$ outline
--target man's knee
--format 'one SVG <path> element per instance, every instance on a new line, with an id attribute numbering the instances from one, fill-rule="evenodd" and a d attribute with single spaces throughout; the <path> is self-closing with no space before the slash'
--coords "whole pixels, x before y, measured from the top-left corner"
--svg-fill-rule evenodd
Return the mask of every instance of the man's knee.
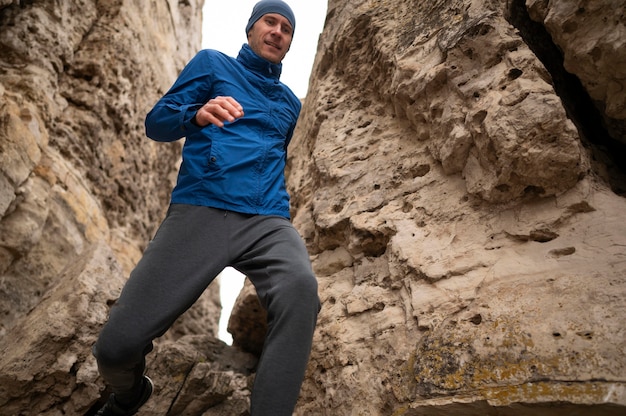
<path id="1" fill-rule="evenodd" d="M 280 295 L 281 303 L 293 311 L 299 313 L 310 313 L 316 316 L 320 309 L 320 302 L 318 292 L 318 283 L 316 278 L 312 271 L 306 271 L 301 273 L 295 274 L 286 282 L 284 282 Z"/>
<path id="2" fill-rule="evenodd" d="M 143 348 L 135 343 L 130 336 L 114 336 L 108 333 L 105 326 L 92 350 L 92 352 L 98 363 L 98 365 L 110 368 L 125 367 L 129 366 L 142 359 L 143 353 Z"/>
<path id="3" fill-rule="evenodd" d="M 309 298 L 317 298 L 318 294 L 318 283 L 316 278 L 312 271 L 308 269 L 304 269 L 295 273 L 294 273 L 288 281 L 285 289 L 290 292 L 294 292 L 302 297 Z"/>

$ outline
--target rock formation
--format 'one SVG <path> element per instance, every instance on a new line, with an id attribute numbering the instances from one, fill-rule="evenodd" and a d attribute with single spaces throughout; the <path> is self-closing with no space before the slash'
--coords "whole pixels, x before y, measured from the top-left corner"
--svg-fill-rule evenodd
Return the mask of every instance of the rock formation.
<path id="1" fill-rule="evenodd" d="M 99 399 L 103 387 L 89 350 L 124 281 L 165 213 L 180 154 L 180 143 L 156 144 L 145 138 L 143 118 L 155 101 L 167 90 L 186 61 L 200 48 L 202 1 L 139 2 L 118 0 L 96 1 L 73 1 L 55 2 L 0 1 L 0 287 L 0 414 L 22 415 L 83 414 Z M 179 374 L 192 374 L 195 361 L 214 354 L 220 305 L 218 285 L 213 287 L 163 338 L 170 340 L 199 333 L 210 338 L 203 349 L 189 348 Z M 209 373 L 222 375 L 220 394 L 227 397 L 242 377 L 246 381 L 255 358 L 248 355 L 226 370 L 215 367 Z M 174 398 L 187 400 L 182 378 L 159 389 L 162 408 L 171 406 Z M 176 355 L 162 356 L 168 342 L 161 342 L 154 356 L 172 364 Z M 232 352 L 224 352 L 222 361 L 228 363 Z M 232 375 L 239 367 L 244 369 L 241 377 Z"/>
<path id="2" fill-rule="evenodd" d="M 626 338 L 622 321 L 626 315 L 626 8 L 623 0 L 435 0 L 330 0 L 303 112 L 290 149 L 288 172 L 293 221 L 307 243 L 319 282 L 322 307 L 308 371 L 296 415 L 618 415 L 626 408 Z M 199 47 L 202 1 L 73 0 L 53 2 L 0 1 L 0 414 L 26 415 L 88 414 L 105 394 L 89 350 L 124 281 L 163 216 L 179 158 L 180 144 L 151 143 L 143 133 L 143 116 Z M 217 285 L 174 326 L 148 357 L 157 392 L 139 415 L 244 415 L 264 330 L 253 289 L 247 284 L 231 317 L 232 348 L 215 339 L 219 312 Z"/>
<path id="3" fill-rule="evenodd" d="M 309 90 L 291 154 L 290 175 L 294 222 L 306 239 L 320 283 L 323 304 L 307 379 L 302 391 L 300 414 L 435 415 L 622 414 L 626 405 L 623 319 L 626 315 L 626 209 L 624 172 L 626 80 L 625 13 L 624 1 L 412 1 L 330 1 Z"/>

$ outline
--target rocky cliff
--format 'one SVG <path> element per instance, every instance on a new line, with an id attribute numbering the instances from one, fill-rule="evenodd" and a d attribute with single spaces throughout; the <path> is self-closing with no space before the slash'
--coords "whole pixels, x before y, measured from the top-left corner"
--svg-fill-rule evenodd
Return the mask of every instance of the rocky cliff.
<path id="1" fill-rule="evenodd" d="M 83 414 L 100 398 L 102 387 L 89 349 L 122 285 L 165 212 L 180 155 L 180 144 L 156 144 L 145 138 L 143 119 L 153 104 L 167 90 L 186 61 L 201 47 L 202 1 L 177 1 L 71 0 L 55 2 L 0 1 L 0 397 L 0 415 Z M 175 339 L 192 333 L 210 337 L 206 348 L 212 350 L 219 317 L 219 291 L 216 285 L 178 322 L 166 338 Z M 169 402 L 182 384 L 171 383 Z"/>
<path id="2" fill-rule="evenodd" d="M 307 242 L 320 283 L 323 305 L 307 379 L 302 393 L 302 414 L 460 415 L 619 414 L 626 404 L 625 377 L 626 202 L 625 198 L 626 12 L 623 1 L 562 0 L 558 1 L 362 1 L 331 1 L 304 110 L 291 155 L 290 177 L 295 223 Z"/>
<path id="3" fill-rule="evenodd" d="M 451 0 L 426 2 L 414 0 L 330 0 L 304 107 L 290 151 L 288 173 L 294 223 L 306 241 L 319 282 L 323 306 L 297 415 L 618 415 L 626 408 L 626 339 L 623 323 L 626 313 L 626 7 L 623 0 Z M 97 403 L 104 389 L 89 350 L 130 269 L 164 214 L 181 144 L 153 144 L 143 136 L 143 116 L 200 45 L 201 1 L 105 1 L 25 2 L 0 0 L 0 414 L 32 415 L 85 414 Z M 250 286 L 244 289 L 231 321 L 234 348 L 215 340 L 219 303 L 215 286 L 158 344 L 149 359 L 157 393 L 140 414 L 207 415 L 245 415 L 256 357 L 263 341 L 262 315 Z"/>

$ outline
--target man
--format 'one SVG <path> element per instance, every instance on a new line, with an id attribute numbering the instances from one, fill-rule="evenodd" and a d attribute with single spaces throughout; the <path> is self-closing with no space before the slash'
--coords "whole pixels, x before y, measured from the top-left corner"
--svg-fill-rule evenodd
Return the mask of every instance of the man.
<path id="1" fill-rule="evenodd" d="M 268 316 L 268 331 L 257 369 L 251 399 L 251 415 L 292 415 L 306 369 L 319 307 L 317 284 L 304 243 L 289 221 L 289 197 L 286 190 L 284 174 L 287 146 L 292 136 L 301 106 L 296 96 L 279 81 L 283 59 L 290 47 L 295 27 L 295 18 L 289 6 L 280 0 L 263 0 L 255 5 L 246 28 L 247 40 L 236 59 L 212 50 L 201 50 L 185 67 L 172 87 L 146 116 L 146 133 L 153 140 L 167 142 L 186 137 L 182 163 L 167 215 L 123 289 L 94 347 L 100 374 L 113 392 L 98 415 L 133 415 L 152 394 L 152 382 L 144 375 L 146 354 L 151 351 L 153 339 L 164 334 L 176 319 L 194 303 L 205 289 L 226 266 L 232 266 L 246 275 L 254 285 Z"/>

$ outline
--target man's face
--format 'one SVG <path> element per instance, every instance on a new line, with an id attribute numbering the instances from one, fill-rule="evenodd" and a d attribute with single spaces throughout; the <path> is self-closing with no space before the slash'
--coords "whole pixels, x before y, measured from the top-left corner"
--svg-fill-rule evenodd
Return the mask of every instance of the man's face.
<path id="1" fill-rule="evenodd" d="M 280 63 L 285 56 L 290 47 L 294 30 L 288 20 L 284 16 L 274 13 L 269 13 L 262 16 L 259 20 L 255 22 L 248 34 L 248 43 L 251 48 L 256 54 L 265 59 L 276 64 Z"/>

